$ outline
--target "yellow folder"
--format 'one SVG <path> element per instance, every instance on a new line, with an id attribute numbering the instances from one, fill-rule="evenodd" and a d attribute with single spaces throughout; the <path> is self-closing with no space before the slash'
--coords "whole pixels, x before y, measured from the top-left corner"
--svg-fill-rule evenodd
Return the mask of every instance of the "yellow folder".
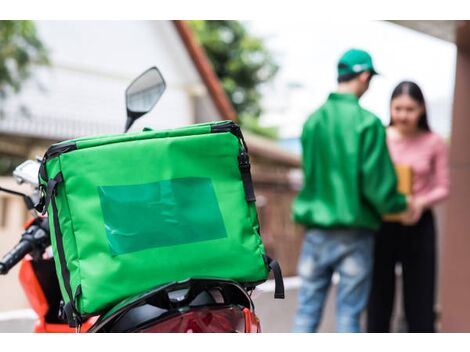
<path id="1" fill-rule="evenodd" d="M 398 191 L 408 196 L 412 194 L 412 170 L 410 166 L 406 165 L 402 165 L 396 164 L 395 169 L 397 175 L 398 181 Z M 383 220 L 388 221 L 400 221 L 400 214 L 387 214 L 383 216 Z"/>

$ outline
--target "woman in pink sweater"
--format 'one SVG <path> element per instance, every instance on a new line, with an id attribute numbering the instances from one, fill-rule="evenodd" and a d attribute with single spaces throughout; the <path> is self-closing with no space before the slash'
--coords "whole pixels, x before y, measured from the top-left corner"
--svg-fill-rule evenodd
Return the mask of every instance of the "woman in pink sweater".
<path id="1" fill-rule="evenodd" d="M 430 130 L 427 120 L 425 101 L 421 90 L 415 83 L 406 81 L 400 83 L 393 91 L 391 101 L 391 121 L 387 131 L 387 143 L 392 160 L 396 164 L 407 165 L 411 167 L 413 175 L 412 189 L 413 193 L 412 197 L 415 211 L 401 222 L 384 222 L 376 237 L 373 282 L 368 307 L 367 328 L 368 332 L 389 332 L 392 313 L 395 289 L 395 265 L 400 262 L 402 267 L 404 309 L 409 332 L 435 332 L 435 315 L 434 311 L 435 297 L 436 253 L 436 233 L 432 211 L 432 207 L 447 198 L 449 188 L 447 147 L 445 142 L 441 137 Z"/>

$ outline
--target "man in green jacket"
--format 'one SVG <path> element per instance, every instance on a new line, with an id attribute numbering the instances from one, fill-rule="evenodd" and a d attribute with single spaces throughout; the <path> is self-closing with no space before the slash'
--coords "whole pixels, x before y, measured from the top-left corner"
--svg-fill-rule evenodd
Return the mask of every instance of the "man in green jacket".
<path id="1" fill-rule="evenodd" d="M 371 79 L 376 73 L 370 55 L 365 51 L 353 49 L 346 52 L 340 59 L 338 65 L 338 91 L 330 94 L 326 102 L 309 117 L 304 125 L 302 136 L 304 185 L 294 202 L 293 209 L 294 220 L 304 225 L 307 229 L 300 257 L 298 269 L 301 282 L 299 293 L 299 305 L 294 324 L 293 332 L 315 332 L 320 322 L 326 296 L 334 272 L 339 273 L 339 282 L 337 287 L 336 328 L 338 332 L 360 332 L 360 315 L 366 305 L 370 288 L 373 252 L 373 233 L 379 228 L 382 214 L 404 212 L 407 208 L 407 198 L 397 191 L 397 177 L 387 149 L 384 126 L 376 116 L 359 105 L 359 98 L 367 91 Z"/>

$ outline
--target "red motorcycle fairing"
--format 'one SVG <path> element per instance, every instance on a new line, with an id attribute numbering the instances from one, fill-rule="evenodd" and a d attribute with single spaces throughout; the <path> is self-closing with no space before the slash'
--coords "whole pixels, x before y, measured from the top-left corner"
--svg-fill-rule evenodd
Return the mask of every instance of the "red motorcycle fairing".
<path id="1" fill-rule="evenodd" d="M 67 322 L 59 317 L 59 313 L 61 296 L 58 280 L 56 274 L 54 262 L 52 258 L 46 258 L 39 260 L 33 261 L 32 257 L 28 255 L 21 262 L 19 273 L 19 279 L 28 300 L 32 308 L 38 316 L 38 320 L 34 324 L 34 332 L 39 333 L 67 333 L 76 332 L 76 329 L 68 326 Z M 97 316 L 86 321 L 81 328 L 81 332 L 87 332 L 97 319 Z"/>

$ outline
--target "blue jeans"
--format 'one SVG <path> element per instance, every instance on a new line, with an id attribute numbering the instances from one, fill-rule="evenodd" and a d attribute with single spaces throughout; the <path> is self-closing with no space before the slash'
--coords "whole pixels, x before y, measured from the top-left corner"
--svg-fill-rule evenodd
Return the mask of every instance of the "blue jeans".
<path id="1" fill-rule="evenodd" d="M 299 292 L 299 304 L 294 323 L 293 332 L 316 332 L 320 323 L 324 305 L 328 290 L 330 286 L 333 273 L 338 272 L 340 279 L 337 287 L 336 308 L 336 332 L 360 332 L 360 316 L 366 306 L 371 284 L 371 275 L 373 263 L 373 232 L 366 230 L 338 230 L 314 229 L 308 231 L 305 237 L 299 261 L 298 270 L 301 281 Z"/>

